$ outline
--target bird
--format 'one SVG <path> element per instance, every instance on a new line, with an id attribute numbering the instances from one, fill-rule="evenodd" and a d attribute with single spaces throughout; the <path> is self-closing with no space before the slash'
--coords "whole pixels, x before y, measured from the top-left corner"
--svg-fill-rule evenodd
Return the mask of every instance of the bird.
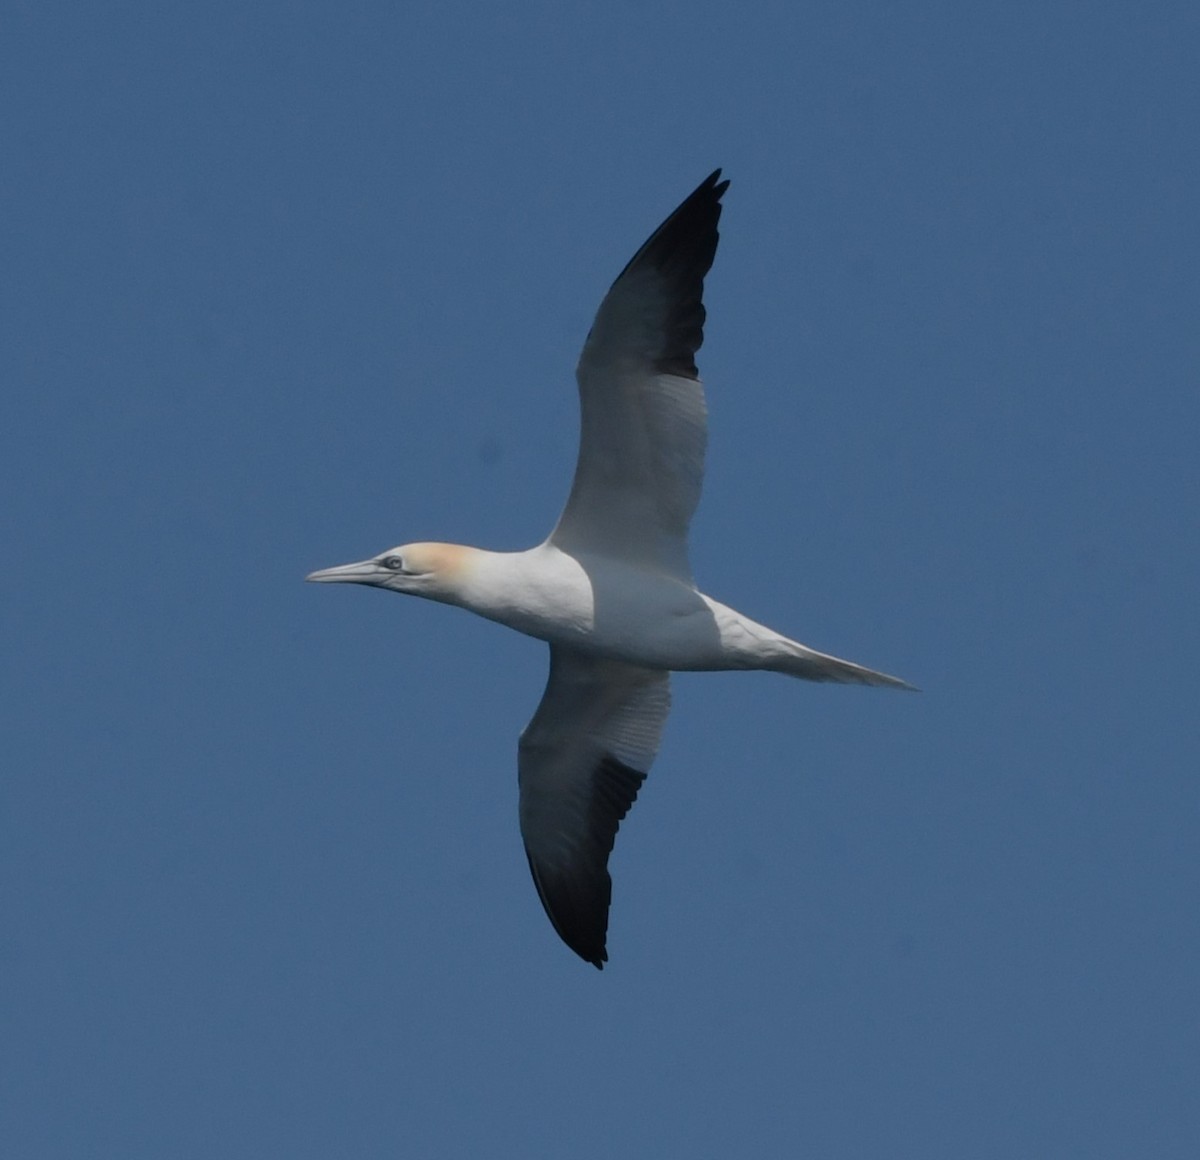
<path id="1" fill-rule="evenodd" d="M 581 415 L 578 460 L 565 508 L 546 541 L 525 551 L 495 551 L 434 541 L 404 544 L 362 561 L 310 573 L 308 581 L 367 585 L 463 608 L 549 644 L 549 673 L 543 696 L 518 742 L 519 825 L 532 877 L 545 912 L 561 940 L 585 962 L 604 969 L 612 886 L 608 863 L 619 826 L 634 803 L 658 751 L 671 704 L 670 673 L 677 671 L 767 670 L 813 681 L 914 689 L 902 679 L 816 651 L 751 619 L 702 592 L 693 579 L 688 553 L 688 529 L 700 496 L 707 443 L 706 399 L 694 357 L 704 341 L 703 287 L 716 253 L 723 196 L 730 185 L 717 169 L 686 197 L 636 252 L 604 295 L 575 370 Z"/>

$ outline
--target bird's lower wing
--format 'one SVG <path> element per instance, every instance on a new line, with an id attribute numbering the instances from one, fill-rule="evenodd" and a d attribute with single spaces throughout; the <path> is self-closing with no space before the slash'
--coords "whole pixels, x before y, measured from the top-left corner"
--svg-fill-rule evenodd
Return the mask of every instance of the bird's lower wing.
<path id="1" fill-rule="evenodd" d="M 669 673 L 597 658 L 555 644 L 550 651 L 550 673 L 544 696 L 519 743 L 520 826 L 532 874 L 547 915 L 564 942 L 585 960 L 600 968 L 607 959 L 606 936 L 612 883 L 606 866 L 620 823 L 632 805 L 656 753 L 670 706 Z"/>

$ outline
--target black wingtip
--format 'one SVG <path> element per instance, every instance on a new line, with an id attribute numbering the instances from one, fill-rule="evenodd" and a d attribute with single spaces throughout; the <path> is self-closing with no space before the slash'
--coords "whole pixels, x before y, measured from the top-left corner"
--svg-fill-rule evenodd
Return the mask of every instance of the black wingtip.
<path id="1" fill-rule="evenodd" d="M 681 206 L 689 204 L 695 199 L 710 200 L 714 203 L 719 203 L 731 184 L 729 179 L 721 180 L 722 168 L 717 168 L 702 182 L 696 188 Z"/>
<path id="2" fill-rule="evenodd" d="M 537 864 L 527 851 L 527 859 L 533 880 L 545 912 L 562 942 L 581 959 L 601 970 L 608 959 L 606 943 L 608 913 L 611 897 L 611 881 L 605 868 L 601 870 L 602 882 L 593 882 L 587 901 L 590 905 L 578 906 L 569 882 L 542 875 Z"/>
<path id="3" fill-rule="evenodd" d="M 722 170 L 718 168 L 696 187 L 659 226 L 629 261 L 613 284 L 613 290 L 635 270 L 655 270 L 670 294 L 659 323 L 662 334 L 662 348 L 654 353 L 654 363 L 659 372 L 694 379 L 699 378 L 694 355 L 703 343 L 703 328 L 706 316 L 702 300 L 704 279 L 712 265 L 719 240 L 718 225 L 722 209 L 721 198 L 731 182 L 720 179 Z"/>
<path id="4" fill-rule="evenodd" d="M 650 262 L 657 265 L 666 262 L 683 267 L 698 285 L 711 266 L 718 240 L 717 225 L 722 209 L 720 201 L 730 184 L 729 180 L 718 181 L 722 171 L 719 167 L 695 188 L 660 225 L 632 257 L 615 280 L 614 284 L 639 263 Z"/>
<path id="5" fill-rule="evenodd" d="M 579 850 L 580 857 L 572 866 L 562 869 L 540 864 L 526 851 L 530 871 L 544 909 L 559 937 L 580 958 L 601 970 L 608 957 L 606 944 L 612 885 L 607 865 L 619 825 L 635 801 L 647 775 L 606 753 L 598 762 L 592 774 L 586 838 Z"/>
<path id="6" fill-rule="evenodd" d="M 696 193 L 709 188 L 713 188 L 714 197 L 719 200 L 730 186 L 730 179 L 718 182 L 722 173 L 722 168 L 718 166 L 697 188 Z"/>

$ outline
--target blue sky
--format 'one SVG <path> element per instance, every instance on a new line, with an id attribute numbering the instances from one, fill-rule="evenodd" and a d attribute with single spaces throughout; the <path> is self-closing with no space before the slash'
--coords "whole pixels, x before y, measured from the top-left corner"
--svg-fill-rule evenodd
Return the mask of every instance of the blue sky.
<path id="1" fill-rule="evenodd" d="M 3 1150 L 5 1157 L 861 1157 L 1194 1156 L 1200 1143 L 1198 628 L 1198 14 L 1186 4 L 440 4 L 14 4 L 6 17 L 0 426 L 2 814 Z M 301 583 L 306 572 L 425 537 L 518 548 L 543 538 L 565 497 L 576 445 L 575 357 L 601 294 L 651 228 L 717 164 L 731 177 L 700 360 L 711 407 L 710 466 L 692 556 L 705 589 L 807 643 L 914 680 L 919 698 L 754 675 L 683 675 L 659 760 L 617 843 L 609 967 L 600 975 L 561 946 L 538 906 L 516 830 L 515 741 L 545 682 L 545 646 L 441 606 Z"/>

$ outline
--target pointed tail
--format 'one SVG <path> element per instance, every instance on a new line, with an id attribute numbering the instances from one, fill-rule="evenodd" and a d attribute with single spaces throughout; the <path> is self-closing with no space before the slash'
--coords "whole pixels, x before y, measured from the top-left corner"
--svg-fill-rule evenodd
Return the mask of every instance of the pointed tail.
<path id="1" fill-rule="evenodd" d="M 921 691 L 917 687 L 899 678 L 813 650 L 788 639 L 786 652 L 774 659 L 769 668 L 802 679 L 823 682 L 831 682 L 893 688 L 911 691 Z"/>

